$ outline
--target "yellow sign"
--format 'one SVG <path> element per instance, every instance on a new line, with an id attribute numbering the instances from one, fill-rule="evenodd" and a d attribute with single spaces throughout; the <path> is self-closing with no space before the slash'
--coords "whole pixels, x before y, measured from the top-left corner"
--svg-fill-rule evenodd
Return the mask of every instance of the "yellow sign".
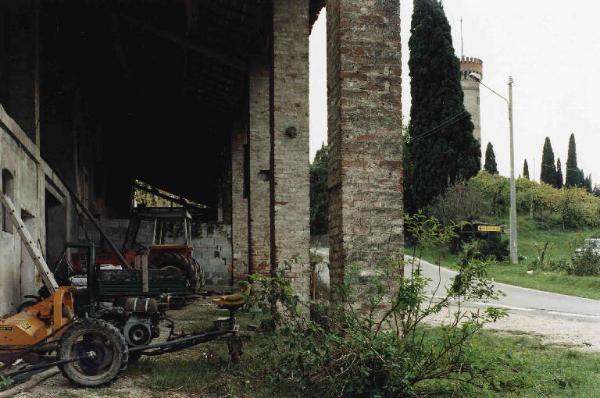
<path id="1" fill-rule="evenodd" d="M 502 228 L 501 226 L 493 225 L 479 225 L 478 227 L 478 231 L 481 232 L 496 232 L 500 233 L 502 232 Z"/>
<path id="2" fill-rule="evenodd" d="M 25 321 L 22 321 L 24 322 L 19 323 L 19 327 L 23 330 L 27 330 L 31 328 L 32 326 L 29 322 Z"/>

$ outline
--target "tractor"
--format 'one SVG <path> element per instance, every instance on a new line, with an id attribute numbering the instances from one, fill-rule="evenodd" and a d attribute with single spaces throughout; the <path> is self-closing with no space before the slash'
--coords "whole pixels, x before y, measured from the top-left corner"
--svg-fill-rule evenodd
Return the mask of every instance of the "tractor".
<path id="1" fill-rule="evenodd" d="M 160 270 L 167 271 L 187 284 L 188 293 L 193 294 L 197 293 L 204 281 L 202 267 L 194 258 L 191 243 L 192 230 L 190 213 L 184 208 L 149 207 L 141 206 L 133 210 L 121 251 L 130 266 L 135 266 L 136 261 L 146 261 L 150 270 Z M 97 254 L 97 265 L 107 264 L 112 265 L 123 265 L 121 258 L 112 251 L 102 251 Z M 141 229 L 151 230 L 151 236 L 142 241 L 139 236 Z M 183 238 L 183 242 L 175 243 L 178 238 Z M 139 256 L 147 256 L 143 260 L 139 260 Z"/>
<path id="2" fill-rule="evenodd" d="M 129 363 L 143 355 L 153 356 L 177 351 L 214 340 L 223 340 L 227 342 L 231 359 L 236 360 L 240 359 L 242 342 L 234 312 L 245 304 L 246 292 L 222 297 L 215 302 L 218 306 L 229 311 L 229 316 L 215 320 L 209 329 L 188 334 L 174 332 L 175 325 L 166 314 L 168 304 L 149 297 L 127 287 L 123 290 L 119 290 L 120 283 L 114 284 L 114 277 L 121 278 L 123 274 L 142 275 L 142 290 L 149 290 L 148 275 L 153 272 L 168 276 L 169 270 L 130 269 L 115 273 L 97 266 L 94 243 L 69 244 L 71 250 L 84 250 L 83 256 L 89 261 L 86 274 L 87 283 L 81 288 L 66 284 L 60 286 L 31 235 L 20 218 L 10 198 L 0 192 L 0 204 L 4 206 L 9 217 L 15 226 L 23 244 L 32 258 L 44 284 L 39 296 L 28 300 L 16 313 L 0 319 L 0 362 L 8 366 L 0 367 L 0 379 L 13 379 L 29 376 L 48 368 L 58 366 L 63 375 L 75 385 L 85 387 L 98 387 L 110 383 L 126 368 Z M 161 322 L 166 322 L 170 332 L 165 341 L 152 343 L 159 335 Z M 88 212 L 77 199 L 73 198 L 83 211 Z M 123 257 L 110 242 L 118 257 Z"/>

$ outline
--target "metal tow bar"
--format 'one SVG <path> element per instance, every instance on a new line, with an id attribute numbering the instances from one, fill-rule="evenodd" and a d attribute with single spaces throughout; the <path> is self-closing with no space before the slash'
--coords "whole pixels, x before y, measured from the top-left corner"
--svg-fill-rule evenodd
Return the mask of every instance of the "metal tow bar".
<path id="1" fill-rule="evenodd" d="M 21 374 L 43 370 L 64 364 L 78 361 L 83 359 L 92 358 L 92 359 L 96 356 L 96 352 L 90 351 L 85 355 L 74 358 L 47 363 L 29 366 L 25 368 L 9 372 L 4 373 L 0 373 L 3 377 L 12 377 Z"/>
<path id="2" fill-rule="evenodd" d="M 135 352 L 142 351 L 142 355 L 151 356 L 155 356 L 178 351 L 197 345 L 223 337 L 227 335 L 231 335 L 237 332 L 234 330 L 227 330 L 225 331 L 219 331 L 205 332 L 175 339 L 167 342 L 151 344 L 149 345 L 129 348 L 129 352 Z"/>

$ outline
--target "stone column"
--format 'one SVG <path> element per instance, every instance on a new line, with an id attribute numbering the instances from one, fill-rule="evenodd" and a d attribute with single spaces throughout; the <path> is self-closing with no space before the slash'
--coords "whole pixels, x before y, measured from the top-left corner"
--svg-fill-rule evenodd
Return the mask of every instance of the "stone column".
<path id="1" fill-rule="evenodd" d="M 302 300 L 307 300 L 309 296 L 309 162 L 309 127 L 308 104 L 309 84 L 308 80 L 309 0 L 275 0 L 273 4 L 273 43 L 272 98 L 271 108 L 272 114 L 272 140 L 271 169 L 273 174 L 271 183 L 272 229 L 272 261 L 276 267 L 284 267 L 287 263 L 292 268 L 286 272 L 292 282 L 293 288 Z"/>
<path id="2" fill-rule="evenodd" d="M 271 173 L 270 158 L 271 147 L 269 90 L 270 86 L 270 67 L 266 65 L 255 65 L 251 70 L 249 78 L 249 115 L 250 127 L 249 131 L 250 181 L 249 216 L 250 224 L 250 272 L 269 275 L 271 271 L 271 252 L 270 188 L 270 177 Z"/>
<path id="3" fill-rule="evenodd" d="M 356 263 L 367 270 L 385 258 L 396 255 L 403 245 L 403 208 L 401 119 L 401 52 L 399 2 L 395 0 L 327 0 L 328 46 L 328 141 L 330 149 L 329 189 L 330 203 L 329 217 L 330 249 L 331 284 L 343 282 L 344 267 Z"/>
<path id="4" fill-rule="evenodd" d="M 231 180 L 232 232 L 232 246 L 233 254 L 232 258 L 233 276 L 234 281 L 242 280 L 246 278 L 249 272 L 248 265 L 248 200 L 245 194 L 245 185 L 244 181 L 245 177 L 245 147 L 247 143 L 247 132 L 243 124 L 235 123 L 232 129 L 231 152 Z"/>

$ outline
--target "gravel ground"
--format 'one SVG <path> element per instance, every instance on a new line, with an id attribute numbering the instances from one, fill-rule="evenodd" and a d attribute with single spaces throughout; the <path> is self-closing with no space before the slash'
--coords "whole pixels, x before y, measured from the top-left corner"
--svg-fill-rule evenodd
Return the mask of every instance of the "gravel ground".
<path id="1" fill-rule="evenodd" d="M 531 313 L 512 310 L 507 317 L 495 323 L 489 324 L 485 328 L 508 334 L 519 335 L 525 334 L 541 338 L 543 343 L 566 347 L 587 352 L 600 352 L 600 322 L 596 320 L 589 320 L 548 315 L 536 312 Z M 449 310 L 430 318 L 429 322 L 435 324 L 448 323 L 451 317 Z M 450 311 L 456 311 L 455 307 Z"/>

